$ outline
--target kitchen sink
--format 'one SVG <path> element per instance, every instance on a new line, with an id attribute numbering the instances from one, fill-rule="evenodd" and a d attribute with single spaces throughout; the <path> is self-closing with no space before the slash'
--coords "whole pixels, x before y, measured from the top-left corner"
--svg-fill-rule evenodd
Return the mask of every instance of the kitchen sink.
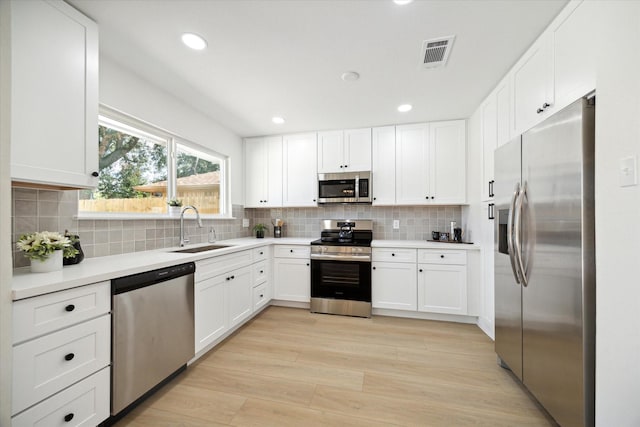
<path id="1" fill-rule="evenodd" d="M 204 246 L 188 248 L 171 251 L 171 252 L 178 253 L 196 253 L 214 250 L 226 248 L 231 246 L 225 245 L 206 245 L 208 246 Z"/>

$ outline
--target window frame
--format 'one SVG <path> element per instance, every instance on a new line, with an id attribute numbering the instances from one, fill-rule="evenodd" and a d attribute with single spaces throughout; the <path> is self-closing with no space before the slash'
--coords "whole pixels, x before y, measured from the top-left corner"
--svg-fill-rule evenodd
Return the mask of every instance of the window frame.
<path id="1" fill-rule="evenodd" d="M 170 132 L 108 106 L 101 104 L 99 110 L 98 125 L 112 126 L 108 122 L 116 122 L 114 128 L 138 137 L 142 137 L 157 143 L 165 144 L 167 151 L 167 201 L 177 196 L 177 157 L 178 145 L 181 145 L 206 157 L 212 157 L 220 161 L 220 189 L 219 206 L 220 214 L 199 214 L 204 219 L 233 219 L 232 215 L 230 191 L 230 157 L 196 143 L 174 133 Z M 94 212 L 80 211 L 79 206 L 75 219 L 112 219 L 116 220 L 157 219 L 177 219 L 166 213 L 161 213 L 103 212 Z M 190 211 L 184 215 L 194 215 Z M 118 124 L 125 125 L 119 128 Z"/>

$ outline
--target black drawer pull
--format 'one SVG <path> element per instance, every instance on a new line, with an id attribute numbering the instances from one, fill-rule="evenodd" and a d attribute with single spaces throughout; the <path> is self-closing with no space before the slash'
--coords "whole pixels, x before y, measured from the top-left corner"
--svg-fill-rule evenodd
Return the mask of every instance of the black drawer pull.
<path id="1" fill-rule="evenodd" d="M 423 269 L 419 269 L 419 272 L 423 272 Z"/>
<path id="2" fill-rule="evenodd" d="M 260 274 L 263 274 L 265 272 L 262 270 L 260 270 Z"/>
<path id="3" fill-rule="evenodd" d="M 74 418 L 74 414 L 72 413 L 70 413 L 64 416 L 64 420 L 65 422 L 69 422 Z"/>
<path id="4" fill-rule="evenodd" d="M 262 294 L 260 294 L 260 298 L 263 298 L 265 296 Z"/>
<path id="5" fill-rule="evenodd" d="M 290 251 L 290 253 L 293 253 L 294 252 L 292 248 Z"/>
<path id="6" fill-rule="evenodd" d="M 230 277 L 226 277 L 226 280 L 229 281 L 230 279 Z"/>
<path id="7" fill-rule="evenodd" d="M 376 269 L 375 265 L 374 267 L 372 267 L 373 270 L 377 270 Z"/>
<path id="8" fill-rule="evenodd" d="M 442 258 L 446 257 L 444 255 L 440 255 L 441 259 Z"/>
<path id="9" fill-rule="evenodd" d="M 70 361 L 75 357 L 74 353 L 68 353 L 70 354 L 66 354 L 64 357 L 66 361 Z"/>
<path id="10" fill-rule="evenodd" d="M 310 266 L 310 264 L 308 263 L 305 264 L 308 266 Z"/>
<path id="11" fill-rule="evenodd" d="M 262 255 L 265 253 L 262 251 L 258 254 Z"/>
<path id="12" fill-rule="evenodd" d="M 393 256 L 395 256 L 395 253 L 390 254 Z"/>
<path id="13" fill-rule="evenodd" d="M 235 276 L 233 275 L 232 274 L 231 279 L 235 279 Z"/>
<path id="14" fill-rule="evenodd" d="M 74 304 L 70 304 L 66 306 L 65 309 L 67 312 L 71 312 L 75 309 L 75 305 Z"/>

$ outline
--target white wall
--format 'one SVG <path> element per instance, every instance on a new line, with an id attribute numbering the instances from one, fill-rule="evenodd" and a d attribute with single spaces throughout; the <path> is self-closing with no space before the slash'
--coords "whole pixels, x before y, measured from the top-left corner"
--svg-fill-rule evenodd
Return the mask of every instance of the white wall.
<path id="1" fill-rule="evenodd" d="M 244 204 L 243 162 L 242 139 L 219 123 L 154 85 L 112 60 L 101 55 L 100 60 L 100 102 L 113 108 L 171 132 L 185 138 L 190 141 L 209 148 L 230 158 L 231 198 L 232 204 Z"/>
<path id="2" fill-rule="evenodd" d="M 0 200 L 4 201 L 0 206 L 0 426 L 10 426 L 10 420 L 12 371 L 11 331 L 12 309 L 11 302 L 12 254 L 10 229 L 11 225 L 11 206 L 7 201 L 11 200 L 10 175 L 9 171 L 10 147 L 10 87 L 11 83 L 10 40 L 10 1 L 1 0 L 0 5 Z"/>
<path id="3" fill-rule="evenodd" d="M 596 418 L 598 426 L 640 426 L 640 186 L 620 187 L 618 175 L 619 159 L 628 156 L 637 156 L 640 151 L 640 1 L 608 1 L 602 3 L 595 29 L 599 32 L 599 44 L 594 52 L 597 56 L 596 181 L 596 265 L 597 272 L 596 373 Z"/>

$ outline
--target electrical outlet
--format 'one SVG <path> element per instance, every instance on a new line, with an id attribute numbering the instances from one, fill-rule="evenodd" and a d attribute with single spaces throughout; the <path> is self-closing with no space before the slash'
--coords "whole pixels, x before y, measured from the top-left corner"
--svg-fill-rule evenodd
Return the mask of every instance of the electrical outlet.
<path id="1" fill-rule="evenodd" d="M 637 185 L 637 175 L 636 156 L 632 156 L 628 157 L 619 159 L 619 178 L 621 187 L 632 186 Z"/>
<path id="2" fill-rule="evenodd" d="M 244 228 L 248 228 L 249 226 L 249 219 L 245 218 L 243 218 L 242 221 L 242 227 Z"/>
<path id="3" fill-rule="evenodd" d="M 399 220 L 393 220 L 393 229 L 399 229 L 400 227 L 400 225 Z"/>

